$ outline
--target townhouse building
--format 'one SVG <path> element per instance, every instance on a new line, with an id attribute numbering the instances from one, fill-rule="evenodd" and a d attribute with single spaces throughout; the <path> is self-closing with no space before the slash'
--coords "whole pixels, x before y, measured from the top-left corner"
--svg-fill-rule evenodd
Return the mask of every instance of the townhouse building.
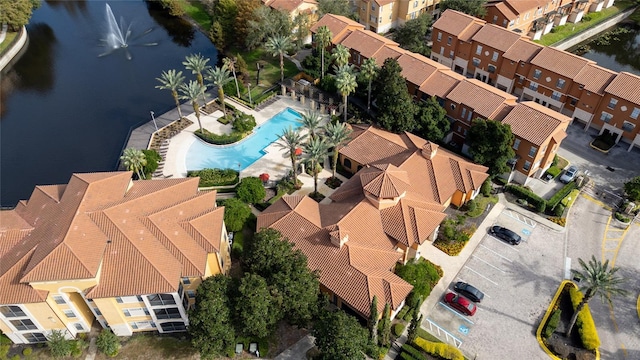
<path id="1" fill-rule="evenodd" d="M 107 172 L 101 173 L 74 174 L 67 184 L 36 186 L 28 201 L 22 201 L 12 210 L 0 210 L 0 330 L 16 344 L 44 342 L 54 330 L 63 332 L 69 338 L 89 331 L 95 319 L 103 328 L 110 328 L 117 336 L 126 336 L 139 332 L 152 331 L 162 333 L 185 331 L 188 324 L 187 310 L 195 303 L 196 288 L 205 277 L 228 272 L 230 265 L 230 246 L 224 223 L 224 208 L 216 206 L 216 192 L 198 192 L 198 178 L 131 181 L 132 172 Z"/>
<path id="2" fill-rule="evenodd" d="M 438 8 L 440 0 L 356 0 L 355 3 L 360 21 L 366 29 L 376 33 L 386 33 L 391 29 L 404 24 L 405 22 L 416 18 L 420 15 L 426 12 L 432 13 L 435 17 L 439 13 Z"/>

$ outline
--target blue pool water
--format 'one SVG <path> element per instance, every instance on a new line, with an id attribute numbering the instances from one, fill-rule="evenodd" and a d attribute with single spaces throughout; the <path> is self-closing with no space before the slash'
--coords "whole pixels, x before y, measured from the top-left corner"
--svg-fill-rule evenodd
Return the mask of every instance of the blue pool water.
<path id="1" fill-rule="evenodd" d="M 236 170 L 243 170 L 265 155 L 264 149 L 272 143 L 276 141 L 283 131 L 290 126 L 295 130 L 302 125 L 300 121 L 301 115 L 297 112 L 289 108 L 287 108 L 259 126 L 255 128 L 253 133 L 238 143 L 226 146 L 219 146 L 206 144 L 198 139 L 194 142 L 188 150 L 185 161 L 187 170 L 198 170 L 206 168 L 228 168 Z"/>

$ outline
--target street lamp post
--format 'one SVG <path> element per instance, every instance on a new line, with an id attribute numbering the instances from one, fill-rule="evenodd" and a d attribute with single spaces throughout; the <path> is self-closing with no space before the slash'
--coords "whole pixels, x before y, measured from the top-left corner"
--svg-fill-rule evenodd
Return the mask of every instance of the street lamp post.
<path id="1" fill-rule="evenodd" d="M 150 111 L 150 112 L 154 126 L 157 132 L 159 130 L 158 128 L 154 114 L 154 111 Z"/>

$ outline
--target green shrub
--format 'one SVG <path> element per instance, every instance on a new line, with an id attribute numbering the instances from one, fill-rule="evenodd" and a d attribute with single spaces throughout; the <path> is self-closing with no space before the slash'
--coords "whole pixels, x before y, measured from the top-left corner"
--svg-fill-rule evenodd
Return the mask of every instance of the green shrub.
<path id="1" fill-rule="evenodd" d="M 74 346 L 71 340 L 66 339 L 63 332 L 58 330 L 53 330 L 51 334 L 47 337 L 47 345 L 53 358 L 60 358 L 70 356 L 72 352 Z"/>
<path id="2" fill-rule="evenodd" d="M 398 313 L 396 317 L 396 318 L 403 319 L 404 319 L 404 317 L 408 311 L 409 309 L 409 307 L 405 305 Z"/>
<path id="3" fill-rule="evenodd" d="M 588 303 L 587 305 L 586 303 L 578 315 L 576 323 L 580 337 L 584 347 L 589 350 L 596 350 L 600 345 L 600 341 L 595 324 L 590 311 Z M 569 292 L 574 311 L 582 301 L 583 295 L 576 287 L 571 286 Z"/>
<path id="4" fill-rule="evenodd" d="M 109 329 L 103 329 L 100 333 L 96 340 L 96 345 L 99 351 L 110 357 L 114 357 L 118 355 L 119 350 L 121 346 L 118 337 Z"/>
<path id="5" fill-rule="evenodd" d="M 400 355 L 400 359 L 405 360 L 418 360 L 410 354 L 406 352 L 401 352 Z"/>
<path id="6" fill-rule="evenodd" d="M 561 310 L 559 309 L 555 309 L 549 318 L 546 325 L 545 326 L 543 332 L 543 338 L 547 339 L 548 338 L 554 333 L 560 321 L 561 317 Z"/>
<path id="7" fill-rule="evenodd" d="M 226 227 L 228 231 L 236 232 L 240 231 L 251 214 L 251 209 L 247 204 L 236 198 L 230 198 L 221 202 L 221 205 L 225 207 L 224 212 L 224 222 Z"/>
<path id="8" fill-rule="evenodd" d="M 24 348 L 22 352 L 23 355 L 28 357 L 28 356 L 32 355 L 33 349 L 30 347 L 26 347 L 28 348 Z"/>
<path id="9" fill-rule="evenodd" d="M 395 273 L 401 278 L 415 287 L 413 289 L 407 302 L 410 302 L 412 298 L 417 296 L 424 300 L 428 297 L 431 291 L 443 275 L 443 272 L 441 267 L 423 258 L 416 261 L 409 261 L 406 265 L 400 264 L 396 265 Z"/>
<path id="10" fill-rule="evenodd" d="M 88 347 L 88 343 L 81 339 L 76 339 L 78 340 L 71 340 L 71 356 L 75 358 L 79 358 L 83 353 L 84 349 Z"/>
<path id="11" fill-rule="evenodd" d="M 148 179 L 158 168 L 158 164 L 162 159 L 159 153 L 155 150 L 142 150 L 143 154 L 144 154 L 146 159 L 146 163 L 143 167 L 143 171 L 144 177 Z"/>
<path id="12" fill-rule="evenodd" d="M 402 348 L 402 353 L 408 353 L 412 358 L 422 360 L 426 360 L 426 358 L 420 351 L 409 344 L 403 344 L 401 350 Z"/>
<path id="13" fill-rule="evenodd" d="M 552 175 L 553 178 L 556 178 L 562 171 L 563 170 L 554 165 L 552 165 L 546 172 L 547 174 Z"/>
<path id="14" fill-rule="evenodd" d="M 528 189 L 519 185 L 511 184 L 505 186 L 505 190 L 515 195 L 519 198 L 523 198 L 527 200 L 528 203 L 535 207 L 538 212 L 544 212 L 546 208 L 546 201 Z"/>
<path id="15" fill-rule="evenodd" d="M 470 200 L 466 203 L 467 209 L 467 211 L 471 212 L 476 211 L 477 207 L 477 202 L 474 200 Z"/>
<path id="16" fill-rule="evenodd" d="M 397 337 L 401 336 L 405 328 L 405 325 L 402 323 L 395 323 L 393 327 L 393 334 Z"/>
<path id="17" fill-rule="evenodd" d="M 242 201 L 246 203 L 251 204 L 260 202 L 264 199 L 266 195 L 266 191 L 261 180 L 256 177 L 244 177 L 236 187 L 236 193 L 238 198 Z"/>
<path id="18" fill-rule="evenodd" d="M 236 112 L 234 115 L 233 128 L 235 132 L 242 133 L 246 133 L 251 131 L 256 127 L 256 122 L 254 116 L 240 112 Z"/>
<path id="19" fill-rule="evenodd" d="M 561 204 L 567 208 L 571 207 L 573 203 L 574 203 L 578 196 L 580 191 L 577 189 L 573 189 L 566 197 L 562 199 Z"/>
<path id="20" fill-rule="evenodd" d="M 483 196 L 487 197 L 491 195 L 492 187 L 491 182 L 488 177 L 483 183 L 481 186 L 480 192 L 481 192 Z"/>
<path id="21" fill-rule="evenodd" d="M 555 216 L 558 217 L 562 217 L 562 214 L 563 216 L 565 210 L 565 206 L 561 204 L 557 204 L 557 205 L 553 210 Z"/>
<path id="22" fill-rule="evenodd" d="M 550 210 L 554 210 L 554 209 L 560 202 L 563 199 L 573 190 L 576 189 L 577 185 L 575 181 L 571 181 L 564 186 L 550 198 L 547 202 L 547 206 Z"/>
<path id="23" fill-rule="evenodd" d="M 624 223 L 628 223 L 632 220 L 630 218 L 623 214 L 619 212 L 616 212 L 615 214 L 615 218 L 620 221 Z"/>
<path id="24" fill-rule="evenodd" d="M 190 177 L 200 177 L 199 187 L 221 186 L 232 185 L 238 183 L 238 171 L 231 169 L 213 169 L 207 168 L 205 169 L 192 171 L 188 171 L 187 176 Z"/>
<path id="25" fill-rule="evenodd" d="M 419 347 L 426 352 L 433 355 L 438 356 L 443 359 L 452 360 L 464 360 L 464 357 L 460 351 L 456 348 L 450 344 L 442 343 L 431 342 L 424 339 L 418 336 L 415 341 L 415 345 Z"/>
<path id="26" fill-rule="evenodd" d="M 218 134 L 212 133 L 206 129 L 202 130 L 198 129 L 193 133 L 205 142 L 217 145 L 224 145 L 231 144 L 237 142 L 242 139 L 244 135 L 242 133 L 234 132 L 230 134 Z"/>
<path id="27" fill-rule="evenodd" d="M 413 309 L 411 309 L 403 316 L 403 320 L 407 321 L 411 321 L 411 320 L 413 317 Z"/>

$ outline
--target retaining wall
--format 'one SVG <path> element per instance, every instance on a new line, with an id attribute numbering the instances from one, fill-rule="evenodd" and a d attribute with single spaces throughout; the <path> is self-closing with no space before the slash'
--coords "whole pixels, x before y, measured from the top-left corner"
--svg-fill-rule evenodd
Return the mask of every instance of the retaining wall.
<path id="1" fill-rule="evenodd" d="M 629 16 L 635 11 L 635 8 L 631 8 L 620 13 L 611 18 L 600 23 L 592 27 L 573 36 L 560 41 L 551 45 L 551 46 L 560 50 L 565 50 L 571 47 L 580 43 L 589 38 L 594 36 L 608 28 L 613 26 L 622 21 Z"/>
<path id="2" fill-rule="evenodd" d="M 19 33 L 17 37 L 10 48 L 8 48 L 6 52 L 0 58 L 0 71 L 2 71 L 14 58 L 17 54 L 19 54 L 23 47 L 26 43 L 28 38 L 26 28 L 23 26 Z"/>

